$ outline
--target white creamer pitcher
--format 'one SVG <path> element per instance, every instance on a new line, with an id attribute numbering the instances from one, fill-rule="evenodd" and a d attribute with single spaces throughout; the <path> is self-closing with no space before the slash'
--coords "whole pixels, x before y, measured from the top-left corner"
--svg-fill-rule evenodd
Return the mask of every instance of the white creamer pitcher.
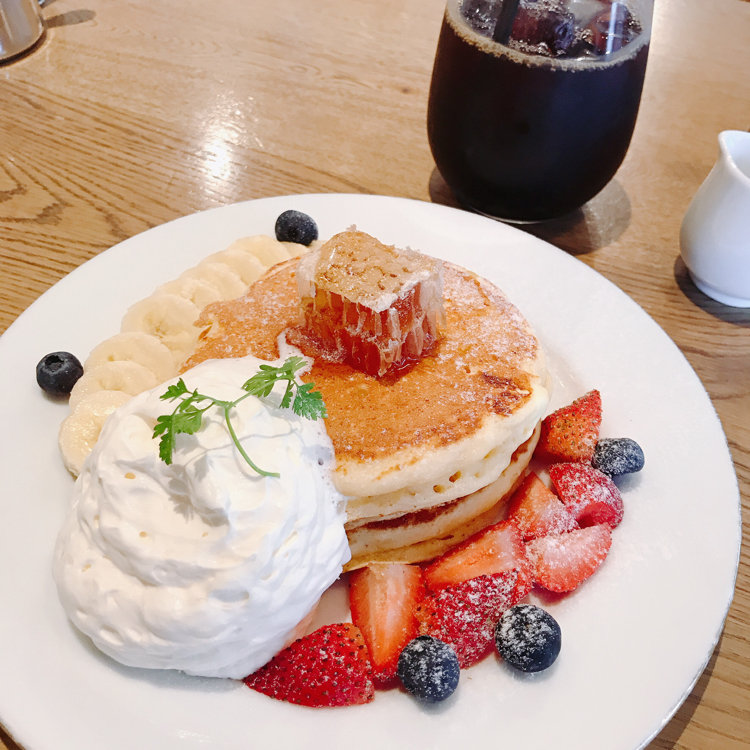
<path id="1" fill-rule="evenodd" d="M 725 131 L 719 134 L 720 154 L 718 160 L 694 197 L 683 220 L 680 235 L 681 255 L 696 286 L 708 296 L 724 304 L 737 307 L 750 307 L 750 132 L 736 131 Z"/>

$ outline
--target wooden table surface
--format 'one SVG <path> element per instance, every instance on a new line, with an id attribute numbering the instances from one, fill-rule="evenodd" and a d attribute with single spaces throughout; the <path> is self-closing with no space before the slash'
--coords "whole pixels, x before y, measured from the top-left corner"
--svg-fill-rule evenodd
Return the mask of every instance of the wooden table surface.
<path id="1" fill-rule="evenodd" d="M 284 3 L 178 0 L 51 0 L 45 4 L 46 37 L 30 55 L 0 67 L 0 331 L 51 285 L 80 264 L 115 243 L 158 224 L 203 209 L 263 196 L 304 192 L 350 192 L 394 195 L 454 204 L 435 168 L 425 136 L 426 97 L 444 0 L 288 0 Z M 750 3 L 743 0 L 657 0 L 652 48 L 639 120 L 629 154 L 613 182 L 578 215 L 534 230 L 615 282 L 658 322 L 682 350 L 703 381 L 723 423 L 737 471 L 745 510 L 750 509 L 750 311 L 723 307 L 694 289 L 679 258 L 678 230 L 689 201 L 715 161 L 720 130 L 750 129 Z M 691 695 L 649 747 L 729 750 L 750 747 L 750 554 L 745 544 L 733 603 L 719 644 Z M 0 748 L 18 747 L 0 729 Z"/>

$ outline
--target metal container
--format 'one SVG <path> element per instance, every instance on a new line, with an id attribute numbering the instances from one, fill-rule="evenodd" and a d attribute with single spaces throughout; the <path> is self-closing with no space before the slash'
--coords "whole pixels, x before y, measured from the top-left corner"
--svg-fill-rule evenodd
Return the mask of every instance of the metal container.
<path id="1" fill-rule="evenodd" d="M 40 14 L 38 0 L 0 0 L 0 62 L 6 61 L 19 55 L 28 50 L 36 44 L 44 33 L 44 26 Z"/>

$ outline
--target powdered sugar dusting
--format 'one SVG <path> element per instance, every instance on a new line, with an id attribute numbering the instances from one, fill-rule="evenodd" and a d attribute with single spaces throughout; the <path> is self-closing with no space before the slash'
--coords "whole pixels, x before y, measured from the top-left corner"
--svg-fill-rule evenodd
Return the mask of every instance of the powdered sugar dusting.
<path id="1" fill-rule="evenodd" d="M 429 702 L 443 701 L 453 693 L 458 684 L 460 676 L 459 662 L 452 647 L 439 639 L 428 636 L 419 636 L 410 642 L 402 652 L 398 664 L 398 674 L 405 688 L 416 697 Z"/>
<path id="2" fill-rule="evenodd" d="M 559 626 L 552 616 L 541 608 L 528 604 L 515 606 L 507 611 L 500 620 L 497 633 L 497 646 L 502 657 L 513 666 L 522 670 L 534 672 L 549 667 L 558 656 L 561 645 L 561 634 Z"/>
<path id="3" fill-rule="evenodd" d="M 392 378 L 378 380 L 341 364 L 317 361 L 306 377 L 315 382 L 328 407 L 329 417 L 326 424 L 339 460 L 369 461 L 393 455 L 395 451 L 414 447 L 437 448 L 452 444 L 475 432 L 489 415 L 511 415 L 526 404 L 546 373 L 536 337 L 519 311 L 491 283 L 455 265 L 444 263 L 445 334 L 432 353 L 416 366 Z M 206 327 L 199 349 L 187 364 L 191 365 L 208 358 L 236 356 L 251 352 L 263 358 L 277 358 L 276 336 L 299 322 L 299 306 L 293 262 L 278 265 L 250 288 L 244 299 L 212 305 L 203 312 L 199 323 Z M 361 420 L 352 418 L 351 405 L 367 401 L 369 419 L 364 429 Z"/>

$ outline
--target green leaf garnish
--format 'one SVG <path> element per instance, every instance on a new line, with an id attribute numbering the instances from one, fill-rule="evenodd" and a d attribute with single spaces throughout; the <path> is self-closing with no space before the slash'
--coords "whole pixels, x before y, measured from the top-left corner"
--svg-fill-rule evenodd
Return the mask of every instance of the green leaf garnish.
<path id="1" fill-rule="evenodd" d="M 176 384 L 170 385 L 165 393 L 159 397 L 163 400 L 173 400 L 181 395 L 186 394 L 189 392 L 182 378 L 180 378 Z"/>
<path id="2" fill-rule="evenodd" d="M 290 356 L 281 367 L 274 367 L 270 365 L 260 365 L 259 371 L 241 386 L 248 394 L 263 397 L 269 396 L 278 381 L 286 381 L 287 385 L 280 403 L 281 408 L 292 408 L 295 414 L 311 420 L 327 417 L 327 412 L 320 391 L 311 391 L 315 384 L 309 383 L 299 385 L 295 379 L 297 374 L 306 364 L 305 360 L 298 356 Z"/>
<path id="3" fill-rule="evenodd" d="M 298 387 L 292 405 L 293 412 L 298 415 L 308 419 L 315 420 L 320 417 L 325 418 L 327 417 L 326 407 L 323 401 L 321 392 L 312 390 L 314 383 L 306 383 Z"/>
<path id="4" fill-rule="evenodd" d="M 203 413 L 214 406 L 223 411 L 228 431 L 239 453 L 255 472 L 263 476 L 278 477 L 278 473 L 265 471 L 257 466 L 246 453 L 235 432 L 230 417 L 230 411 L 243 400 L 252 395 L 262 398 L 269 397 L 278 381 L 286 381 L 286 387 L 280 403 L 280 408 L 291 408 L 299 416 L 313 420 L 328 416 L 320 391 L 313 391 L 314 383 L 297 384 L 296 375 L 307 364 L 301 356 L 291 356 L 279 367 L 264 364 L 260 366 L 259 372 L 246 381 L 242 388 L 247 393 L 232 401 L 226 401 L 203 394 L 196 390 L 190 391 L 181 378 L 159 397 L 163 400 L 179 401 L 172 413 L 158 417 L 153 432 L 153 439 L 159 438 L 159 457 L 167 464 L 171 465 L 177 433 L 194 434 L 201 428 Z"/>

